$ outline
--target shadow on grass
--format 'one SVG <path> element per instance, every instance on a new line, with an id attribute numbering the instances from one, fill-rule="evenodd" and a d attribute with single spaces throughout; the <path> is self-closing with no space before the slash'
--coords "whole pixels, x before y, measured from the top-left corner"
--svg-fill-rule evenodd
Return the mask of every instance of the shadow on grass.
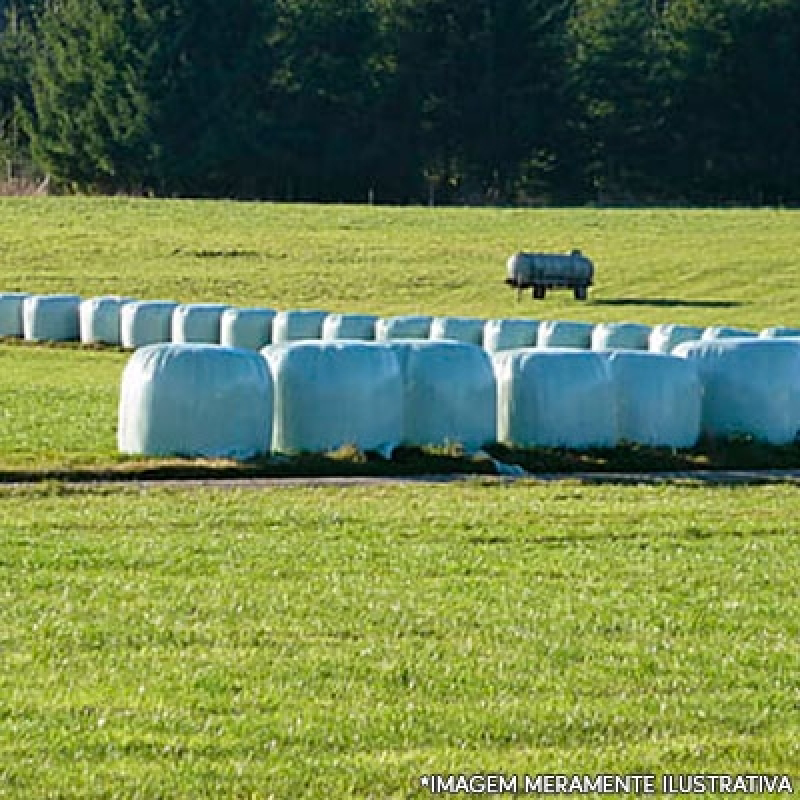
<path id="1" fill-rule="evenodd" d="M 740 307 L 743 303 L 736 301 L 699 300 L 685 300 L 677 298 L 654 298 L 620 297 L 618 298 L 592 298 L 591 304 L 603 306 L 643 306 L 663 308 L 696 308 L 723 309 Z"/>
<path id="2" fill-rule="evenodd" d="M 676 479 L 708 484 L 773 482 L 781 479 L 797 481 L 799 476 L 769 475 L 769 471 L 800 471 L 800 444 L 773 446 L 743 437 L 736 439 L 703 439 L 694 449 L 682 450 L 626 444 L 610 449 L 571 450 L 564 448 L 517 448 L 500 445 L 490 445 L 484 453 L 466 454 L 455 448 L 397 448 L 390 459 L 348 447 L 333 453 L 264 458 L 244 462 L 182 458 L 127 458 L 107 466 L 66 469 L 0 469 L 0 484 L 53 482 L 73 484 L 144 482 L 202 482 L 212 486 L 216 483 L 247 480 L 336 478 L 415 479 L 433 480 L 456 476 L 504 476 L 551 479 L 556 476 L 573 476 L 581 480 L 623 483 L 645 483 Z M 747 473 L 715 476 L 714 472 Z"/>

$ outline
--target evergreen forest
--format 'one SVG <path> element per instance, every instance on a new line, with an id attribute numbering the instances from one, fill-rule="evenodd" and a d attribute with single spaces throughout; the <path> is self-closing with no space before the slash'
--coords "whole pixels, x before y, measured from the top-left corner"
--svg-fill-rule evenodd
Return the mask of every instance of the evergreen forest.
<path id="1" fill-rule="evenodd" d="M 800 0 L 224 0 L 0 0 L 0 162 L 9 181 L 23 166 L 45 177 L 56 191 L 326 202 L 545 205 L 798 205 L 800 201 Z"/>

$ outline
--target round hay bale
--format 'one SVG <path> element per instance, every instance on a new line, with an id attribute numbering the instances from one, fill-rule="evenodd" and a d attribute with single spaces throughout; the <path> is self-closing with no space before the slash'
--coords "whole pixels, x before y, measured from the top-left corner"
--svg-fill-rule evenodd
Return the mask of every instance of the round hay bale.
<path id="1" fill-rule="evenodd" d="M 378 319 L 378 315 L 352 313 L 348 314 L 332 313 L 326 316 L 322 330 L 322 339 L 326 341 L 345 340 L 354 340 L 371 341 L 375 339 L 375 327 Z"/>
<path id="2" fill-rule="evenodd" d="M 556 320 L 546 320 L 539 323 L 537 342 L 537 348 L 560 348 L 591 349 L 592 335 L 594 326 L 590 323 Z"/>
<path id="3" fill-rule="evenodd" d="M 595 447 L 613 447 L 617 441 L 617 434 L 614 391 L 607 355 L 601 353 L 571 349 L 512 349 L 492 356 L 498 389 L 498 441 L 518 447 L 566 447 L 580 450 Z"/>
<path id="4" fill-rule="evenodd" d="M 376 341 L 387 341 L 397 339 L 429 339 L 432 322 L 432 317 L 424 315 L 408 315 L 404 316 L 384 317 L 377 320 L 376 325 Z"/>
<path id="5" fill-rule="evenodd" d="M 649 340 L 649 350 L 653 352 L 669 354 L 679 345 L 686 342 L 700 340 L 704 332 L 703 328 L 691 326 L 668 324 L 661 324 L 653 327 Z"/>
<path id="6" fill-rule="evenodd" d="M 141 348 L 133 354 L 123 372 L 119 408 L 118 445 L 122 453 L 156 456 L 216 457 L 246 459 L 267 453 L 270 445 L 272 422 L 272 380 L 266 363 L 259 353 L 204 344 L 157 344 Z"/>
<path id="7" fill-rule="evenodd" d="M 120 313 L 121 342 L 124 348 L 135 349 L 154 344 L 171 342 L 172 333 L 172 315 L 178 304 L 171 301 L 135 301 L 122 306 Z"/>
<path id="8" fill-rule="evenodd" d="M 727 437 L 744 435 L 779 445 L 794 442 L 800 430 L 800 341 L 789 338 L 776 339 L 748 337 L 744 338 L 727 338 L 682 344 L 675 351 L 675 355 L 691 360 L 696 364 L 703 387 L 702 429 L 707 435 Z"/>
<path id="9" fill-rule="evenodd" d="M 220 344 L 221 320 L 222 315 L 230 306 L 211 303 L 178 304 L 172 315 L 172 327 L 171 334 L 173 343 L 199 343 Z"/>
<path id="10" fill-rule="evenodd" d="M 290 310 L 278 312 L 273 320 L 272 333 L 272 344 L 278 344 L 298 341 L 315 340 L 320 340 L 322 336 L 322 327 L 329 312 L 321 310 L 312 310 Z"/>
<path id="11" fill-rule="evenodd" d="M 599 351 L 606 350 L 647 350 L 652 327 L 647 325 L 625 322 L 627 323 L 602 323 L 594 326 L 591 336 L 591 349 Z"/>
<path id="12" fill-rule="evenodd" d="M 531 319 L 493 319 L 485 322 L 483 337 L 483 346 L 490 353 L 520 348 L 536 346 L 540 321 Z"/>
<path id="13" fill-rule="evenodd" d="M 103 296 L 86 299 L 80 304 L 80 334 L 81 342 L 85 344 L 104 344 L 120 346 L 121 342 L 121 310 L 126 304 L 134 301 L 130 298 L 115 296 Z"/>
<path id="14" fill-rule="evenodd" d="M 272 342 L 272 324 L 276 314 L 274 310 L 259 308 L 228 308 L 223 312 L 220 322 L 220 343 L 224 346 L 242 348 L 252 350 L 259 350 Z"/>
<path id="15" fill-rule="evenodd" d="M 368 342 L 348 341 L 301 341 L 268 346 L 261 351 L 270 366 L 274 382 L 274 412 L 272 449 L 280 453 L 327 452 L 352 445 L 362 451 L 376 451 L 388 456 L 400 440 L 402 432 L 402 377 L 396 355 L 387 347 Z"/>
<path id="16" fill-rule="evenodd" d="M 23 331 L 25 339 L 31 341 L 78 341 L 80 334 L 80 321 L 79 314 L 81 299 L 78 295 L 31 295 L 23 300 Z"/>
<path id="17" fill-rule="evenodd" d="M 695 363 L 688 360 L 664 354 L 626 350 L 617 350 L 607 353 L 614 387 L 618 435 L 620 440 L 654 447 L 689 448 L 695 446 L 700 436 L 702 409 L 702 386 Z"/>
<path id="18" fill-rule="evenodd" d="M 23 319 L 23 308 L 24 300 L 31 294 L 19 292 L 5 292 L 0 294 L 0 336 L 22 338 L 24 334 Z"/>
<path id="19" fill-rule="evenodd" d="M 496 384 L 490 356 L 482 348 L 465 342 L 445 341 L 395 340 L 388 345 L 398 357 L 403 377 L 403 401 L 404 415 L 403 444 L 415 446 L 441 446 L 450 444 L 459 445 L 468 451 L 474 451 L 496 440 L 496 425 L 497 413 Z"/>
<path id="20" fill-rule="evenodd" d="M 483 339 L 485 320 L 479 318 L 465 317 L 435 317 L 432 322 L 430 330 L 430 340 L 448 340 L 483 346 Z"/>

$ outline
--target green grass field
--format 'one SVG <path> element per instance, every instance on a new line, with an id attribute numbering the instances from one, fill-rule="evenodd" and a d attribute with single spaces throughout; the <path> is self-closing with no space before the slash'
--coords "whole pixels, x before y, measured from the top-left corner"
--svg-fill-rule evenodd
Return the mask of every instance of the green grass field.
<path id="1" fill-rule="evenodd" d="M 211 301 L 289 309 L 314 307 L 331 310 L 499 317 L 519 316 L 655 323 L 729 324 L 755 328 L 799 324 L 800 212 L 769 210 L 686 211 L 441 209 L 251 204 L 229 202 L 51 198 L 0 198 L 0 289 L 50 293 L 73 291 L 85 297 L 113 293 L 144 299 L 170 299 L 182 302 Z M 517 304 L 515 292 L 504 285 L 506 259 L 517 250 L 564 251 L 580 247 L 596 264 L 596 285 L 587 304 L 576 303 L 568 292 L 558 292 L 535 304 L 528 295 Z"/>
<path id="2" fill-rule="evenodd" d="M 205 491 L 78 490 L 52 486 L 3 493 L 0 637 L 0 797 L 199 798 L 426 797 L 417 784 L 421 773 L 788 773 L 800 781 L 800 690 L 800 608 L 797 602 L 797 524 L 800 495 L 790 487 L 715 489 L 692 487 L 610 488 L 606 487 L 466 484 L 446 487 Z"/>
<path id="3" fill-rule="evenodd" d="M 139 485 L 81 488 L 63 482 L 64 475 L 190 468 L 120 457 L 114 444 L 118 385 L 128 354 L 110 350 L 0 343 L 0 798 L 245 798 L 428 797 L 418 786 L 421 773 L 789 773 L 800 787 L 800 607 L 797 602 L 799 493 L 790 485 L 714 489 L 693 484 L 641 487 L 483 483 L 268 490 L 146 489 Z M 213 202 L 0 198 L 0 291 L 66 292 L 331 310 L 736 325 L 749 328 L 798 324 L 800 213 L 779 211 L 530 211 L 281 206 Z M 505 258 L 516 249 L 564 250 L 581 247 L 597 263 L 597 285 L 586 305 L 558 292 L 540 304 L 503 286 Z M 32 472 L 51 479 L 18 489 L 2 482 Z"/>

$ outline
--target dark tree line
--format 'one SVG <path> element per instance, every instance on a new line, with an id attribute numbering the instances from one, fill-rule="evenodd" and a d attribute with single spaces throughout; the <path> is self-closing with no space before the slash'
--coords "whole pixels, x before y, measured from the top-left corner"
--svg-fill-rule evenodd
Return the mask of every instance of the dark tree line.
<path id="1" fill-rule="evenodd" d="M 792 204 L 800 203 L 800 2 L 790 0 L 225 0 L 0 0 L 0 158 L 30 157 L 58 185 L 70 190 L 299 200 L 405 202 L 585 203 Z"/>

